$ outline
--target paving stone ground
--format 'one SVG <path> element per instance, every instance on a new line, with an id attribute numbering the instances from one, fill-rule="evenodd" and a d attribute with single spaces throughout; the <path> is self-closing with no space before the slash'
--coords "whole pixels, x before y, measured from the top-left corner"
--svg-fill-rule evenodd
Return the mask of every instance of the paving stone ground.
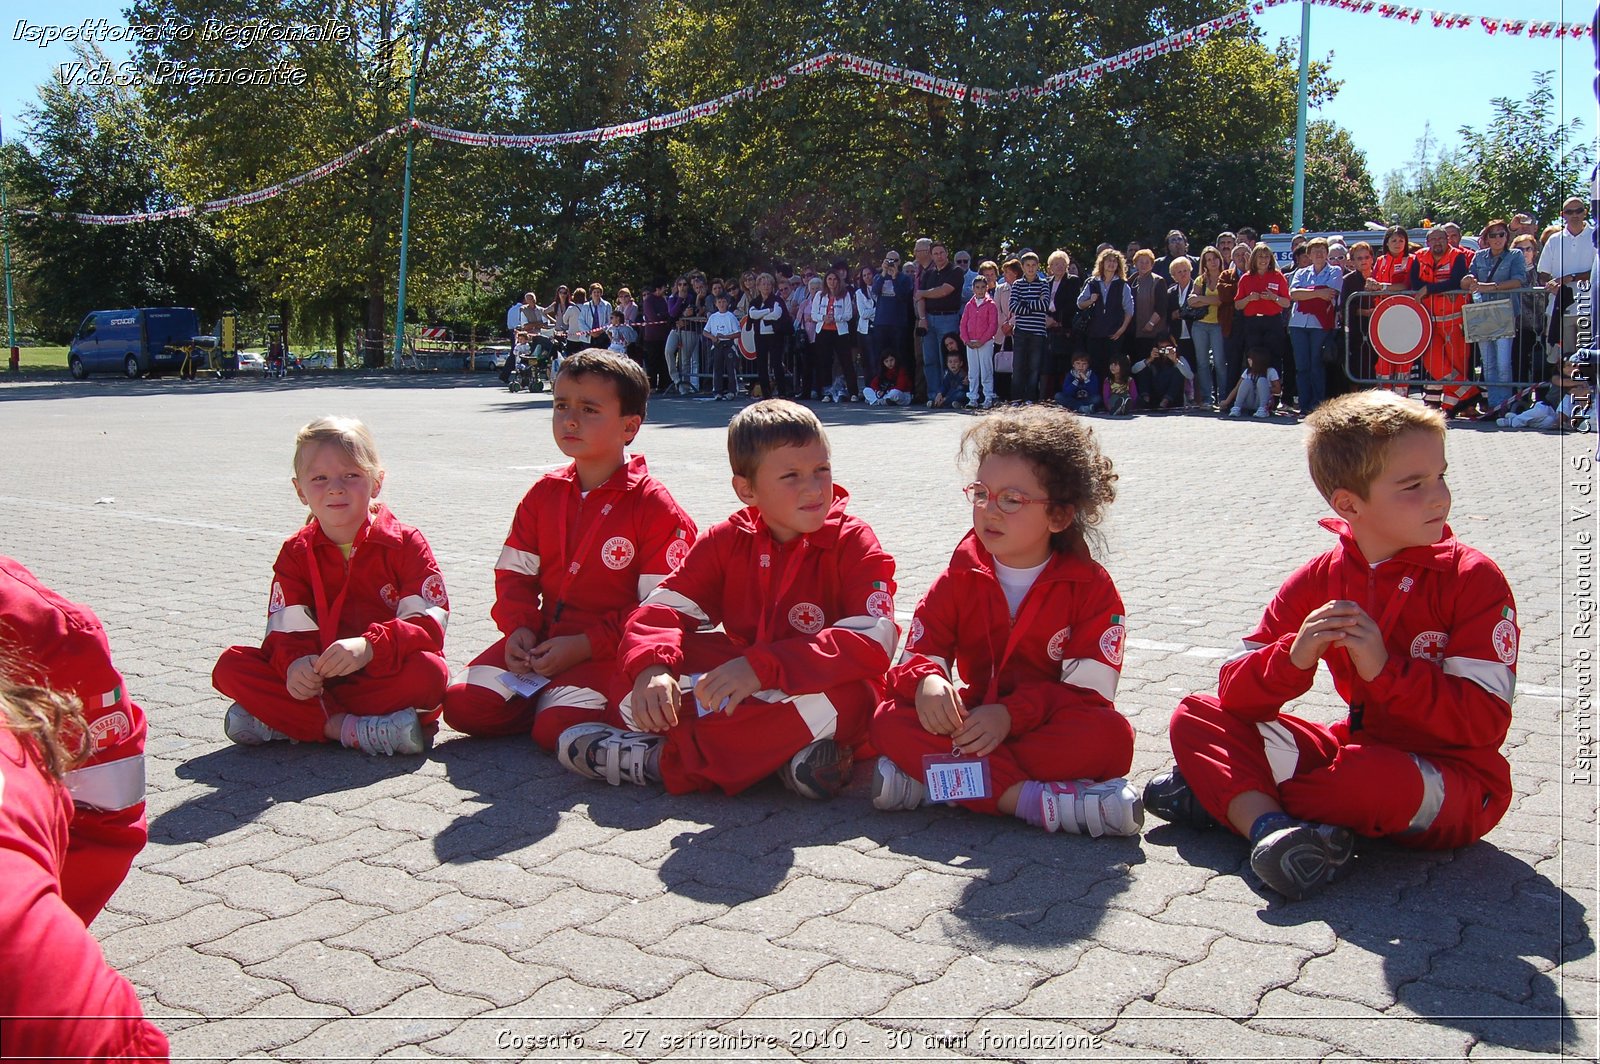
<path id="1" fill-rule="evenodd" d="M 841 800 L 809 804 L 771 782 L 735 799 L 610 788 L 573 777 L 525 742 L 468 740 L 445 731 L 428 758 L 371 759 L 326 745 L 238 749 L 224 741 L 209 669 L 223 646 L 258 639 L 274 552 L 303 515 L 287 482 L 294 429 L 323 412 L 357 414 L 373 427 L 390 473 L 382 498 L 428 535 L 445 569 L 454 608 L 446 653 L 460 667 L 491 641 L 492 568 L 515 504 L 540 468 L 556 462 L 545 396 L 512 396 L 485 379 L 380 376 L 302 381 L 13 383 L 0 386 L 2 550 L 101 614 L 130 687 L 149 714 L 150 844 L 93 930 L 185 1060 L 417 1060 L 1388 1060 L 1593 1059 L 1596 1055 L 1596 788 L 1574 780 L 1579 670 L 1580 572 L 1592 498 L 1573 485 L 1593 438 L 1451 428 L 1454 528 L 1501 563 L 1517 592 L 1524 640 L 1509 751 L 1517 796 L 1502 824 L 1474 848 L 1430 855 L 1364 844 L 1349 878 L 1308 903 L 1283 904 L 1245 875 L 1241 841 L 1150 822 L 1142 839 L 1086 840 L 948 809 L 881 815 L 869 806 L 865 770 Z M 1189 416 L 1094 422 L 1122 477 L 1102 554 L 1128 605 L 1130 640 L 1118 704 L 1136 726 L 1135 785 L 1169 763 L 1165 722 L 1183 693 L 1214 689 L 1217 667 L 1289 570 L 1330 543 L 1301 457 L 1301 427 Z M 824 406 L 840 481 L 899 563 L 898 607 L 907 614 L 968 524 L 954 457 L 967 414 Z M 730 405 L 677 399 L 654 403 L 639 449 L 703 528 L 734 508 L 721 430 Z M 1328 720 L 1340 714 L 1325 676 L 1302 708 Z"/>

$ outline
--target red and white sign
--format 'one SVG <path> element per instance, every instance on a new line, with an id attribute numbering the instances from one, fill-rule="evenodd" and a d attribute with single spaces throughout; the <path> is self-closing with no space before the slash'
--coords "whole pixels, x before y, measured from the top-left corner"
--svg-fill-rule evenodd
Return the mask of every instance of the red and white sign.
<path id="1" fill-rule="evenodd" d="M 740 354 L 747 360 L 754 360 L 757 356 L 756 326 L 746 318 L 740 333 L 735 342 Z"/>
<path id="2" fill-rule="evenodd" d="M 1370 338 L 1377 353 L 1390 362 L 1399 365 L 1411 364 L 1427 349 L 1431 338 L 1432 320 L 1428 310 L 1414 297 L 1407 295 L 1394 295 L 1379 301 L 1373 312 L 1370 325 Z"/>

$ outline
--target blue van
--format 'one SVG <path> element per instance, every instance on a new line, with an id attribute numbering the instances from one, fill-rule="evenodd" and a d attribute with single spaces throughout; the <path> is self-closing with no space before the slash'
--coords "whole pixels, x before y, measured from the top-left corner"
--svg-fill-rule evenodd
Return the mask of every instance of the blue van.
<path id="1" fill-rule="evenodd" d="M 93 311 L 86 315 L 69 347 L 69 369 L 73 377 L 80 379 L 97 372 L 119 372 L 131 379 L 150 373 L 181 368 L 185 353 L 180 349 L 199 333 L 197 313 L 194 308 L 165 307 Z"/>

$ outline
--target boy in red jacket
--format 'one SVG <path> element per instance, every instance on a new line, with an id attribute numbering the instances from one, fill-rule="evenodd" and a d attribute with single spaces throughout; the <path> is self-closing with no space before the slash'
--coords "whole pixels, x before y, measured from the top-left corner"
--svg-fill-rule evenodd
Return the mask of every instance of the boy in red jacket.
<path id="1" fill-rule="evenodd" d="M 845 514 L 846 492 L 833 484 L 828 441 L 814 413 L 788 400 L 767 400 L 745 408 L 729 424 L 728 447 L 735 494 L 747 505 L 696 543 L 682 564 L 631 615 L 617 656 L 627 686 L 613 718 L 628 727 L 584 723 L 561 734 L 557 756 L 572 772 L 609 782 L 662 783 L 672 794 L 718 789 L 733 795 L 776 772 L 786 787 L 807 798 L 832 798 L 848 784 L 855 745 L 863 740 L 898 634 L 893 617 L 894 563 L 865 522 Z"/>
<path id="2" fill-rule="evenodd" d="M 553 429 L 556 445 L 573 463 L 538 480 L 520 502 L 495 570 L 496 598 L 491 615 L 504 637 L 479 654 L 445 694 L 444 720 L 457 730 L 478 737 L 529 734 L 545 749 L 554 749 L 558 735 L 574 724 L 602 717 L 617 666 L 616 653 L 625 617 L 685 558 L 696 536 L 696 526 L 661 483 L 649 475 L 644 458 L 625 453 L 644 421 L 650 387 L 642 369 L 630 358 L 591 348 L 568 356 L 553 384 Z"/>
<path id="3" fill-rule="evenodd" d="M 1335 547 L 1302 566 L 1285 582 L 1241 651 L 1222 666 L 1219 697 L 1192 695 L 1177 707 L 1169 731 L 1177 768 L 1150 781 L 1144 794 L 1147 808 L 1166 819 L 1203 827 L 1220 820 L 1252 842 L 1251 866 L 1266 884 L 1289 898 L 1307 897 L 1331 881 L 1352 855 L 1356 835 L 1390 838 L 1399 845 L 1436 850 L 1470 844 L 1497 824 L 1511 802 L 1510 768 L 1500 751 L 1511 717 L 1519 636 L 1511 589 L 1493 561 L 1456 540 L 1447 525 L 1452 496 L 1445 482 L 1444 420 L 1438 412 L 1388 392 L 1369 391 L 1336 397 L 1308 417 L 1308 457 L 1313 480 L 1338 517 L 1320 522 L 1340 539 Z M 1350 714 L 1330 727 L 1280 712 L 1312 686 L 1318 660 L 1325 662 Z"/>
<path id="4" fill-rule="evenodd" d="M 105 630 L 94 612 L 51 591 L 18 561 L 0 555 L 0 649 L 13 658 L 14 679 L 75 697 L 82 705 L 89 735 L 84 760 L 63 777 L 75 807 L 61 880 L 64 900 L 86 926 L 92 922 L 124 879 L 133 860 L 146 843 L 144 749 L 148 722 L 142 709 L 129 696 L 122 677 L 113 664 Z"/>

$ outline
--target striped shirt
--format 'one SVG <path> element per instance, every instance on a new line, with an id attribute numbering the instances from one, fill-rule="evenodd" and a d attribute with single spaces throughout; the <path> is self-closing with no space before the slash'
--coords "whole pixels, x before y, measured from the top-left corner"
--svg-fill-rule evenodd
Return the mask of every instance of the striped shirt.
<path id="1" fill-rule="evenodd" d="M 1014 331 L 1040 335 L 1046 335 L 1046 315 L 1049 309 L 1051 283 L 1045 277 L 1040 276 L 1031 281 L 1025 277 L 1011 283 L 1009 291 L 1010 308 L 1013 315 Z"/>

